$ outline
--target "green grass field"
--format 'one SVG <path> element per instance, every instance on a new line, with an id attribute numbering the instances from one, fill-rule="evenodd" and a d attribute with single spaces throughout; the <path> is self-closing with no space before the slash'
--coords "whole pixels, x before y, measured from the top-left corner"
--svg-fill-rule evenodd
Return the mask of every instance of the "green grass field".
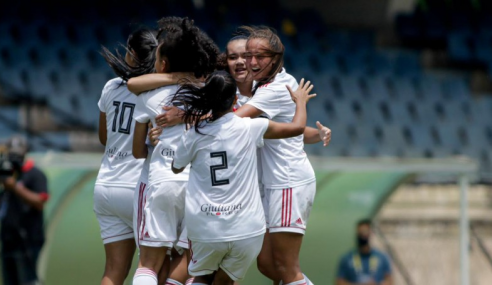
<path id="1" fill-rule="evenodd" d="M 50 168 L 46 170 L 50 183 L 51 198 L 46 209 L 47 242 L 40 259 L 39 272 L 47 285 L 69 284 L 76 285 L 98 284 L 103 273 L 104 261 L 103 247 L 99 233 L 99 227 L 93 209 L 93 188 L 97 172 L 93 170 Z M 406 173 L 335 173 L 317 172 L 318 190 L 301 253 L 301 267 L 315 284 L 333 284 L 337 261 L 342 254 L 351 248 L 354 242 L 354 225 L 358 219 L 372 217 L 377 211 L 386 198 L 407 175 Z M 272 284 L 258 272 L 254 264 L 250 269 L 246 278 L 242 283 L 248 285 Z M 125 284 L 131 284 L 130 277 Z"/>

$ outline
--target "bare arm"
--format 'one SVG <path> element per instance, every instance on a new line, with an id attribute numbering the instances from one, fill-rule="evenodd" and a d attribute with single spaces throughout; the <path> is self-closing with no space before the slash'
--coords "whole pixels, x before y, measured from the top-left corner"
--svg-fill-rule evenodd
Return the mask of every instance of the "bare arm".
<path id="1" fill-rule="evenodd" d="M 309 81 L 304 85 L 304 79 L 302 79 L 297 90 L 294 93 L 288 85 L 287 88 L 292 98 L 296 104 L 296 111 L 293 119 L 291 123 L 280 123 L 272 121 L 269 122 L 269 125 L 264 135 L 264 138 L 269 139 L 276 139 L 292 137 L 297 136 L 303 133 L 305 128 L 307 116 L 306 109 L 306 105 L 309 100 L 317 95 L 309 95 L 309 93 L 313 88 Z"/>
<path id="2" fill-rule="evenodd" d="M 174 174 L 178 174 L 182 172 L 185 168 L 186 167 L 180 168 L 179 169 L 174 167 L 174 162 L 173 160 L 172 166 L 172 170 Z"/>
<path id="3" fill-rule="evenodd" d="M 317 128 L 307 127 L 305 129 L 304 134 L 304 143 L 307 144 L 313 144 L 317 143 L 321 141 L 323 142 L 323 146 L 326 147 L 329 143 L 331 139 L 331 131 L 328 127 L 324 126 L 318 121 L 317 123 L 316 121 Z"/>
<path id="4" fill-rule="evenodd" d="M 145 143 L 148 131 L 148 127 L 147 123 L 142 123 L 136 122 L 134 132 L 133 144 L 132 148 L 133 156 L 137 159 L 142 158 L 146 158 L 148 153 L 148 149 L 146 144 Z"/>
<path id="5" fill-rule="evenodd" d="M 147 74 L 132 78 L 128 80 L 127 85 L 128 90 L 137 95 L 143 92 L 155 89 L 160 87 L 177 84 L 180 79 L 185 78 L 193 75 L 189 73 L 183 73 L 179 72 L 177 73 L 161 73 Z"/>
<path id="6" fill-rule="evenodd" d="M 245 104 L 235 111 L 235 115 L 239 116 L 240 117 L 246 117 L 255 118 L 262 114 L 263 112 L 255 107 L 252 106 L 248 104 Z"/>
<path id="7" fill-rule="evenodd" d="M 99 136 L 99 140 L 101 144 L 105 146 L 107 141 L 107 137 L 106 118 L 106 113 L 102 112 L 100 112 L 99 121 L 99 130 L 98 132 Z"/>

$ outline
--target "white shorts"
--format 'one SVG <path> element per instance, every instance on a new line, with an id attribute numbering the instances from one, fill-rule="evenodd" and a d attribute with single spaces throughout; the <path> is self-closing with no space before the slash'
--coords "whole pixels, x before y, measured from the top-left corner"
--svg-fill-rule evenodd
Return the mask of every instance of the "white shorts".
<path id="1" fill-rule="evenodd" d="M 133 205 L 134 187 L 115 187 L 100 185 L 95 185 L 94 192 L 94 206 L 93 208 L 99 223 L 101 232 L 101 236 L 104 244 L 115 242 L 127 239 L 131 239 L 134 237 L 133 230 L 133 225 L 132 221 L 133 217 Z"/>
<path id="2" fill-rule="evenodd" d="M 262 247 L 264 235 L 261 235 L 241 240 L 225 242 L 204 242 L 190 241 L 191 262 L 189 264 L 188 269 L 190 276 L 202 276 L 211 274 L 220 268 L 226 272 L 231 279 L 235 281 L 241 281 L 245 276 L 249 268 L 256 259 L 260 252 Z"/>
<path id="3" fill-rule="evenodd" d="M 304 234 L 312 207 L 316 191 L 316 181 L 308 184 L 293 188 L 279 189 L 267 189 L 269 188 L 260 189 L 267 227 L 270 233 L 281 232 L 290 232 Z"/>
<path id="4" fill-rule="evenodd" d="M 139 226 L 139 245 L 154 247 L 166 247 L 170 248 L 176 246 L 187 249 L 188 248 L 187 237 L 184 222 L 185 201 L 187 181 L 166 181 L 149 186 L 147 190 L 142 190 L 145 194 L 142 198 L 141 205 L 142 209 L 141 220 Z"/>

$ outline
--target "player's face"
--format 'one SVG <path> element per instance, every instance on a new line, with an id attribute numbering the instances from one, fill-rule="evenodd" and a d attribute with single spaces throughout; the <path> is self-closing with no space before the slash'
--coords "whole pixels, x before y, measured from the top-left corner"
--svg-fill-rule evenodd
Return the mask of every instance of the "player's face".
<path id="1" fill-rule="evenodd" d="M 252 39 L 247 42 L 246 51 L 246 66 L 248 71 L 251 75 L 253 80 L 260 80 L 267 77 L 270 73 L 274 64 L 272 55 L 269 49 L 268 41 L 265 39 Z"/>
<path id="2" fill-rule="evenodd" d="M 245 56 L 246 50 L 246 45 L 247 39 L 238 39 L 240 40 L 235 40 L 228 43 L 227 48 L 227 62 L 229 70 L 234 79 L 238 82 L 243 82 L 247 79 L 248 72 L 246 68 L 246 60 Z"/>

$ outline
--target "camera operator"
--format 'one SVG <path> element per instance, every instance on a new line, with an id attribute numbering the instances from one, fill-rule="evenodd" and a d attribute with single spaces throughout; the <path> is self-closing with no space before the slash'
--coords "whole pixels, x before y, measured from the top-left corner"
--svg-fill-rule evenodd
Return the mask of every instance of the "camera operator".
<path id="1" fill-rule="evenodd" d="M 32 160 L 24 160 L 28 147 L 26 139 L 20 136 L 14 136 L 6 143 L 8 160 L 12 167 L 11 175 L 2 177 L 3 192 L 0 208 L 1 229 L 0 238 L 2 249 L 1 255 L 2 259 L 3 285 L 24 285 L 39 284 L 36 272 L 36 265 L 39 254 L 44 242 L 43 217 L 43 206 L 49 198 L 47 188 L 47 179 L 44 173 L 34 165 Z"/>

